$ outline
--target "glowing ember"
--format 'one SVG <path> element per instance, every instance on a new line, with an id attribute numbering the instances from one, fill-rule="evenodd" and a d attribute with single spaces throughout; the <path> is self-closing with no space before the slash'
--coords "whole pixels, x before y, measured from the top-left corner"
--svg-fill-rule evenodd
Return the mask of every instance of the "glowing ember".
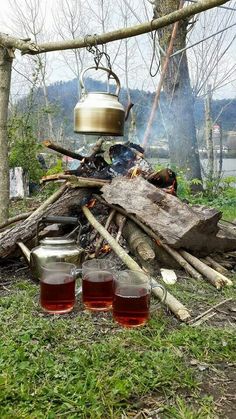
<path id="1" fill-rule="evenodd" d="M 89 201 L 87 205 L 86 203 L 86 207 L 90 209 L 94 207 L 96 203 L 96 199 L 93 199 Z"/>
<path id="2" fill-rule="evenodd" d="M 101 248 L 101 252 L 104 253 L 108 253 L 112 250 L 111 249 L 110 245 L 106 244 L 102 246 L 104 247 Z"/>

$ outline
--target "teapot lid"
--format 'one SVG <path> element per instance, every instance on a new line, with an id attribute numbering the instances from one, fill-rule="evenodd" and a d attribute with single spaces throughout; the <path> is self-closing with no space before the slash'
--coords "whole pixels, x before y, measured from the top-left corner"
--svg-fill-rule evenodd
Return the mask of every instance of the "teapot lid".
<path id="1" fill-rule="evenodd" d="M 75 244 L 75 240 L 72 238 L 67 238 L 66 236 L 63 236 L 59 237 L 45 237 L 42 241 L 41 239 L 40 244 L 47 245 L 68 245 Z"/>

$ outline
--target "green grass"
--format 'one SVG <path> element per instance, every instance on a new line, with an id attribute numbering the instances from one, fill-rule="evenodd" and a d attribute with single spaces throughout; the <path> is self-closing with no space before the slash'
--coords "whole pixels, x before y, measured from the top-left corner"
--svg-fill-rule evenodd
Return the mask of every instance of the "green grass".
<path id="1" fill-rule="evenodd" d="M 163 315 L 160 311 L 153 315 L 147 327 L 134 330 L 122 329 L 114 323 L 110 314 L 95 315 L 82 311 L 80 304 L 72 315 L 50 316 L 42 314 L 38 306 L 38 286 L 23 280 L 11 286 L 10 292 L 6 292 L 0 299 L 0 329 L 2 337 L 0 343 L 0 418 L 87 418 L 121 418 L 123 414 L 139 409 L 146 397 L 151 394 L 155 395 L 158 406 L 163 408 L 163 418 L 214 418 L 214 404 L 211 398 L 199 396 L 199 381 L 194 368 L 190 363 L 191 358 L 210 363 L 236 361 L 235 352 L 236 342 L 235 333 L 232 329 L 195 328 L 177 323 L 174 329 L 170 316 Z M 192 400 L 197 402 L 197 407 L 186 402 L 184 394 L 191 395 Z M 175 295 L 179 292 L 176 286 Z"/>

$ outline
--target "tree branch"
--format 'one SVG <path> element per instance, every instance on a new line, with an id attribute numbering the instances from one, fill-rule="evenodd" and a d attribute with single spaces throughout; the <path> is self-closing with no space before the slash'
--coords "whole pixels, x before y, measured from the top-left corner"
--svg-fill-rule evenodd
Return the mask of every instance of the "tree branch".
<path id="1" fill-rule="evenodd" d="M 0 44 L 8 48 L 15 48 L 21 50 L 23 54 L 38 54 L 51 51 L 63 50 L 88 47 L 88 45 L 100 45 L 117 40 L 131 37 L 147 33 L 152 31 L 174 23 L 182 19 L 185 19 L 196 14 L 223 4 L 227 3 L 227 0 L 201 0 L 194 4 L 187 6 L 180 10 L 175 11 L 163 17 L 142 24 L 120 29 L 95 36 L 90 36 L 85 38 L 81 38 L 65 41 L 50 42 L 38 44 L 37 45 L 28 41 L 27 42 L 2 33 L 0 33 Z"/>

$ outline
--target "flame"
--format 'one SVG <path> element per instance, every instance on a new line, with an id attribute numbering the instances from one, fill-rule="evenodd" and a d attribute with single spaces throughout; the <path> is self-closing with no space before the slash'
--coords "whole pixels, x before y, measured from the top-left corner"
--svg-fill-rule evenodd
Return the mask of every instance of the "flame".
<path id="1" fill-rule="evenodd" d="M 139 176 L 141 173 L 140 169 L 138 168 L 140 167 L 133 167 L 135 168 L 131 169 L 131 176 L 129 177 L 133 178 Z"/>
<path id="2" fill-rule="evenodd" d="M 89 201 L 86 205 L 86 207 L 90 209 L 94 207 L 96 203 L 96 199 L 93 199 Z"/>
<path id="3" fill-rule="evenodd" d="M 106 244 L 102 246 L 104 247 L 101 248 L 101 252 L 104 253 L 108 253 L 112 250 L 111 249 L 110 245 Z"/>
<path id="4" fill-rule="evenodd" d="M 157 245 L 160 246 L 161 246 L 161 242 L 160 241 L 156 239 L 157 240 L 155 240 Z"/>

